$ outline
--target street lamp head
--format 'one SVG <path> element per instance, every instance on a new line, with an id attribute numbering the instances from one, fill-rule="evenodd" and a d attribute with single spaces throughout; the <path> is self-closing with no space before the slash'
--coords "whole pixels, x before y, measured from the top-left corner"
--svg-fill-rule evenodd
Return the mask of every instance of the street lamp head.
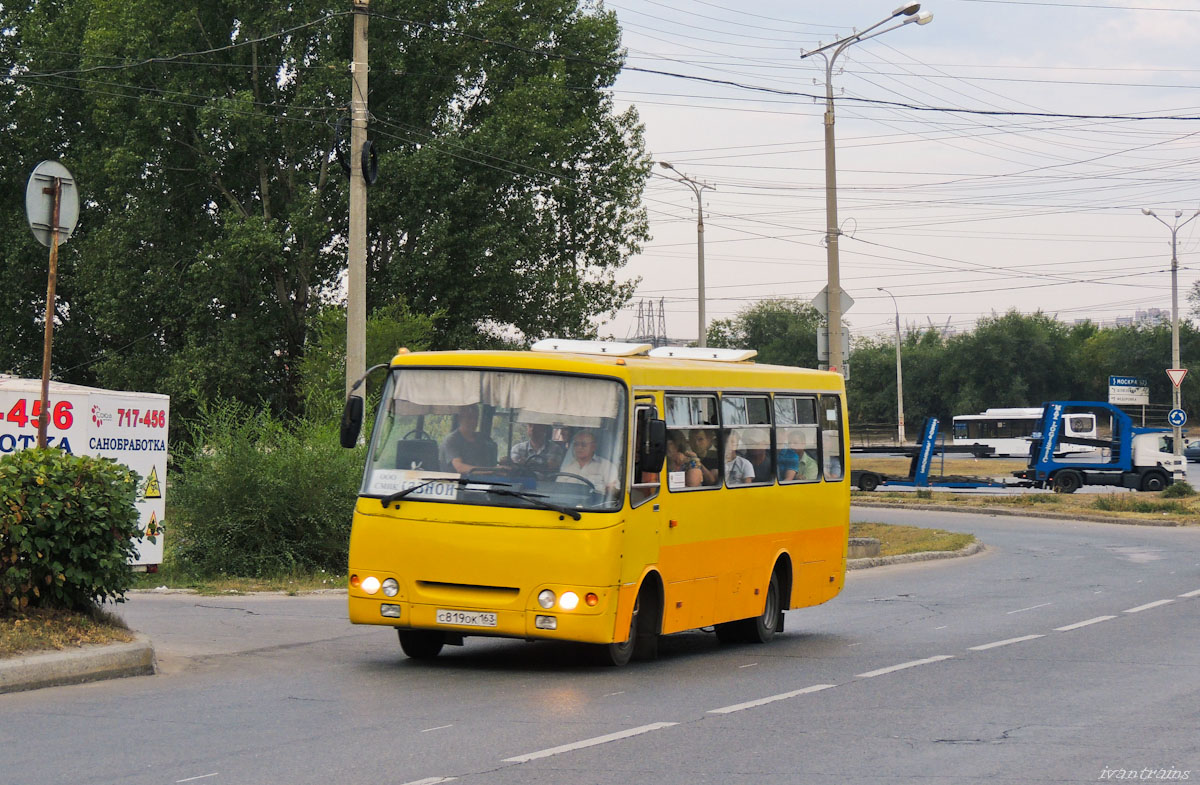
<path id="1" fill-rule="evenodd" d="M 670 163 L 665 161 L 659 161 L 658 164 L 663 168 L 673 170 L 676 168 Z"/>
<path id="2" fill-rule="evenodd" d="M 927 24 L 933 20 L 933 16 L 932 12 L 924 11 L 916 14 L 916 20 L 918 25 L 923 25 Z"/>
<path id="3" fill-rule="evenodd" d="M 893 13 L 892 17 L 903 15 L 911 16 L 916 14 L 920 9 L 920 3 L 910 3 L 896 9 Z"/>
<path id="4" fill-rule="evenodd" d="M 1153 210 L 1146 208 L 1142 208 L 1142 212 L 1144 215 L 1157 217 Z"/>
<path id="5" fill-rule="evenodd" d="M 1182 215 L 1182 211 L 1178 209 L 1175 213 L 1175 218 L 1177 219 L 1181 217 Z"/>

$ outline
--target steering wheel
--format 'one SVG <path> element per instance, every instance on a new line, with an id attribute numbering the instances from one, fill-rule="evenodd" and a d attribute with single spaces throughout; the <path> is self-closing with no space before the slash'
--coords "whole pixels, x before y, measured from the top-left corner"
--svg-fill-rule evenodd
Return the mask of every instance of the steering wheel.
<path id="1" fill-rule="evenodd" d="M 422 441 L 434 441 L 433 437 L 423 430 L 414 429 L 403 436 L 403 440 L 409 440 L 415 437 L 415 440 Z"/>
<path id="2" fill-rule="evenodd" d="M 581 481 L 587 485 L 591 492 L 598 492 L 597 488 L 593 482 L 587 478 L 577 474 L 559 471 L 552 471 L 543 475 L 545 479 L 553 479 L 560 476 L 571 478 Z"/>

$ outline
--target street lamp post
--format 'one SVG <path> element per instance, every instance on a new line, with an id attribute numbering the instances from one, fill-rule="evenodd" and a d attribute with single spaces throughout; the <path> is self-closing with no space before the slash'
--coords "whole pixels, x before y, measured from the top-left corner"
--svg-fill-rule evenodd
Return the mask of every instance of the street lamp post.
<path id="1" fill-rule="evenodd" d="M 704 230 L 701 192 L 705 189 L 715 190 L 715 187 L 679 172 L 673 165 L 665 161 L 658 161 L 660 167 L 673 171 L 678 176 L 666 178 L 686 185 L 694 191 L 697 207 L 697 258 L 698 280 L 698 347 L 706 347 L 705 282 L 704 253 Z"/>
<path id="2" fill-rule="evenodd" d="M 1152 210 L 1142 208 L 1143 214 L 1153 217 L 1169 229 L 1171 233 L 1172 338 L 1172 368 L 1179 369 L 1181 365 L 1179 337 L 1178 297 L 1177 276 L 1178 270 L 1177 247 L 1177 232 L 1200 215 L 1200 209 L 1180 224 L 1183 212 L 1176 210 L 1173 224 L 1169 224 L 1161 218 Z M 1182 465 L 1182 433 L 1181 426 L 1173 425 L 1173 452 L 1176 467 Z M 1173 409 L 1181 409 L 1181 391 L 1179 385 L 1173 384 Z M 1183 479 L 1184 473 L 1177 469 L 1175 473 L 1176 479 Z"/>
<path id="3" fill-rule="evenodd" d="M 862 31 L 802 54 L 801 59 L 817 54 L 823 55 L 826 65 L 826 110 L 824 116 L 826 201 L 827 289 L 827 310 L 829 361 L 829 370 L 841 371 L 843 366 L 842 347 L 842 317 L 838 238 L 840 234 L 837 217 L 837 203 L 834 126 L 835 121 L 832 82 L 832 70 L 837 57 L 851 45 L 883 34 L 913 22 L 923 25 L 933 20 L 931 12 L 920 12 L 920 3 L 909 3 L 897 9 L 889 16 Z M 899 16 L 905 16 L 905 20 L 882 30 L 876 30 Z M 832 48 L 832 55 L 826 52 Z"/>
<path id="4" fill-rule="evenodd" d="M 898 304 L 893 294 L 883 287 L 877 287 L 878 291 L 884 292 L 892 298 L 895 308 L 896 377 L 897 385 L 898 440 L 901 447 L 906 443 L 903 398 L 901 352 L 901 337 Z"/>

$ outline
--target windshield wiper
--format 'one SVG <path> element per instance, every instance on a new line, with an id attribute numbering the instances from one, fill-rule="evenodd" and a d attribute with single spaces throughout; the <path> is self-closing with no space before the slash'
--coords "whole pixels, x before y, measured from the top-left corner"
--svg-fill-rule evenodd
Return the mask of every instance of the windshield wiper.
<path id="1" fill-rule="evenodd" d="M 528 501 L 535 506 L 569 516 L 576 521 L 580 520 L 582 516 L 577 511 L 545 500 L 544 494 L 534 494 L 513 490 L 509 488 L 493 488 L 488 491 L 494 494 L 513 497 Z"/>
<path id="2" fill-rule="evenodd" d="M 511 483 L 498 483 L 493 481 L 464 478 L 436 477 L 432 478 L 423 478 L 421 482 L 408 488 L 401 490 L 381 499 L 382 506 L 386 509 L 392 502 L 396 502 L 422 488 L 436 482 L 452 483 L 460 486 L 473 485 L 503 486 L 500 490 L 511 487 Z M 490 486 L 487 490 L 491 491 Z"/>
<path id="3" fill-rule="evenodd" d="M 528 493 L 512 489 L 512 483 L 501 482 L 465 477 L 451 478 L 438 477 L 434 478 L 425 478 L 418 484 L 394 493 L 380 500 L 385 510 L 392 502 L 396 502 L 414 492 L 435 482 L 442 482 L 455 484 L 461 487 L 480 486 L 472 489 L 525 500 L 537 507 L 567 515 L 578 522 L 582 516 L 577 511 L 545 500 L 545 495 Z"/>

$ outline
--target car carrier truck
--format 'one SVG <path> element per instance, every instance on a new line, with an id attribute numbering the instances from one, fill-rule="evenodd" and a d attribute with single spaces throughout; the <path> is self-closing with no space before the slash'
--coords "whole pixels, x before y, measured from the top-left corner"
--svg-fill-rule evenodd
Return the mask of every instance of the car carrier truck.
<path id="1" fill-rule="evenodd" d="M 1035 488 L 1050 488 L 1059 493 L 1071 493 L 1086 485 L 1118 486 L 1143 491 L 1161 491 L 1186 471 L 1186 461 L 1173 455 L 1170 429 L 1135 427 L 1131 418 L 1117 407 L 1107 403 L 1075 401 L 1052 401 L 1044 404 L 1041 425 L 1033 434 L 1028 468 L 1013 473 L 1016 477 L 1031 482 Z M 1066 434 L 1064 417 L 1081 410 L 1109 415 L 1111 423 L 1109 438 L 1088 438 Z M 1089 456 L 1075 455 L 1055 457 L 1063 443 L 1091 446 L 1095 451 Z"/>

